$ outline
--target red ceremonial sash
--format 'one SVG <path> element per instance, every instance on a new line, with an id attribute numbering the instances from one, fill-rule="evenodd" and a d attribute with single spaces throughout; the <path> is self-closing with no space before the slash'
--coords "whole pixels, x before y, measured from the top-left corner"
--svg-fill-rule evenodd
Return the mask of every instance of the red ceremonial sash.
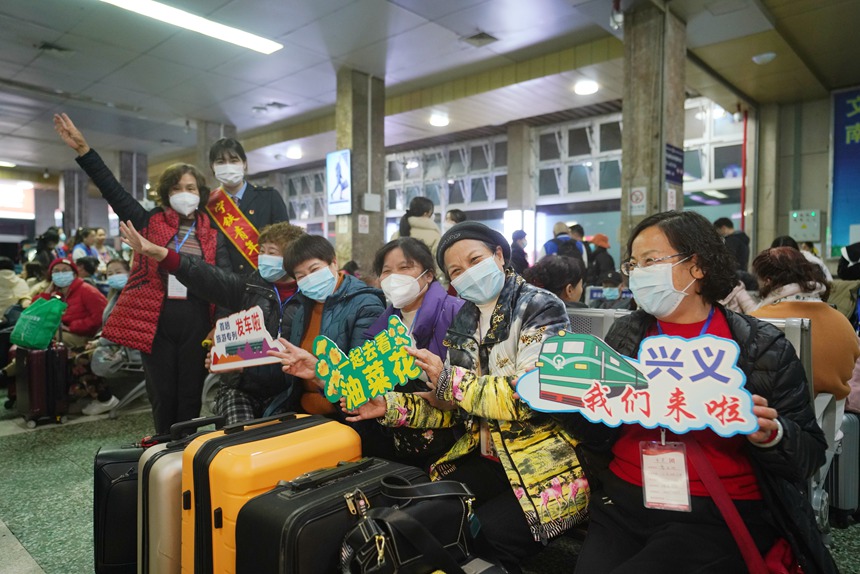
<path id="1" fill-rule="evenodd" d="M 230 195 L 224 192 L 220 187 L 211 192 L 206 208 L 218 228 L 254 268 L 256 270 L 259 252 L 259 232 L 255 227 L 245 216 L 232 199 Z"/>

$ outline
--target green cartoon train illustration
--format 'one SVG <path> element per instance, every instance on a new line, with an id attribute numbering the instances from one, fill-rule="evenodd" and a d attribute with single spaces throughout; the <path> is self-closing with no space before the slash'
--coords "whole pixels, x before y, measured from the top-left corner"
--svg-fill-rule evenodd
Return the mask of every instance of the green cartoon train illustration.
<path id="1" fill-rule="evenodd" d="M 590 335 L 569 333 L 561 330 L 558 335 L 548 338 L 543 344 L 536 365 L 539 369 L 540 398 L 551 401 L 579 407 L 583 406 L 582 396 L 596 381 L 609 388 L 608 396 L 612 397 L 621 393 L 628 384 L 636 390 L 648 388 L 647 378 L 621 355 L 600 339 Z"/>

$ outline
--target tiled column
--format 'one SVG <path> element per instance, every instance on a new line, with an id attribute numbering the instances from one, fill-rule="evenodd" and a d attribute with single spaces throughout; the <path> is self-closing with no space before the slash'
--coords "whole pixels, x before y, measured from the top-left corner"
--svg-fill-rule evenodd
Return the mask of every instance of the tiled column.
<path id="1" fill-rule="evenodd" d="M 89 179 L 83 171 L 78 169 L 63 170 L 60 175 L 59 187 L 60 209 L 63 213 L 63 227 L 71 238 L 74 234 L 75 230 L 79 227 L 88 225 L 87 216 L 87 190 L 89 183 Z"/>

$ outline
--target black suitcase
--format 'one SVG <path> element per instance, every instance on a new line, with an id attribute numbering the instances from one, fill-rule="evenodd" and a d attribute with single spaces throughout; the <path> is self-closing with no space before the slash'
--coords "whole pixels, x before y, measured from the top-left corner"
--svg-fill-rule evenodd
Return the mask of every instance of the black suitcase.
<path id="1" fill-rule="evenodd" d="M 33 350 L 18 347 L 16 351 L 16 408 L 24 418 L 28 427 L 33 428 L 41 422 L 58 423 L 63 422 L 68 411 L 68 386 L 71 375 L 71 368 L 68 355 L 68 349 L 61 344 L 54 344 L 46 350 Z"/>
<path id="2" fill-rule="evenodd" d="M 142 444 L 116 448 L 100 448 L 95 457 L 94 464 L 94 493 L 93 508 L 94 564 L 96 574 L 135 574 L 137 570 L 137 518 L 138 461 L 145 449 Z"/>
<path id="3" fill-rule="evenodd" d="M 429 477 L 418 468 L 372 458 L 366 458 L 359 461 L 313 472 L 288 482 L 283 482 L 273 490 L 249 500 L 239 512 L 236 528 L 236 574 L 276 573 L 283 574 L 327 574 L 340 571 L 340 552 L 344 536 L 359 520 L 359 506 L 373 507 L 393 504 L 397 502 L 382 495 L 379 488 L 383 477 L 394 475 L 404 478 L 414 484 L 429 482 Z"/>

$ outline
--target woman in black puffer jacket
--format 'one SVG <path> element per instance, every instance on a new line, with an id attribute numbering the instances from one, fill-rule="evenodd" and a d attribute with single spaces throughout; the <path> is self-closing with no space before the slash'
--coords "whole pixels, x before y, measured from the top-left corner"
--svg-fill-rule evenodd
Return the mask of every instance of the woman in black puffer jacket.
<path id="1" fill-rule="evenodd" d="M 826 442 L 811 407 L 805 373 L 790 344 L 776 327 L 743 315 L 734 314 L 715 304 L 732 289 L 735 279 L 725 246 L 704 217 L 692 212 L 667 212 L 648 217 L 633 231 L 628 246 L 628 257 L 622 267 L 630 276 L 630 285 L 640 310 L 615 322 L 605 340 L 618 352 L 635 358 L 642 340 L 659 333 L 692 339 L 705 333 L 734 340 L 741 347 L 737 365 L 747 376 L 745 388 L 752 394 L 760 429 L 752 435 L 723 438 L 708 430 L 688 432 L 683 439 L 667 431 L 666 440 L 698 441 L 762 554 L 766 554 L 780 537 L 787 539 L 806 574 L 837 572 L 836 566 L 821 541 L 806 493 L 807 480 L 825 461 Z M 639 441 L 660 440 L 660 431 L 629 424 L 614 428 L 588 423 L 580 414 L 558 416 L 581 442 L 580 454 L 591 484 L 591 523 L 575 572 L 628 573 L 718 573 L 747 571 L 746 564 L 724 520 L 687 455 L 691 512 L 677 512 L 644 508 Z"/>

